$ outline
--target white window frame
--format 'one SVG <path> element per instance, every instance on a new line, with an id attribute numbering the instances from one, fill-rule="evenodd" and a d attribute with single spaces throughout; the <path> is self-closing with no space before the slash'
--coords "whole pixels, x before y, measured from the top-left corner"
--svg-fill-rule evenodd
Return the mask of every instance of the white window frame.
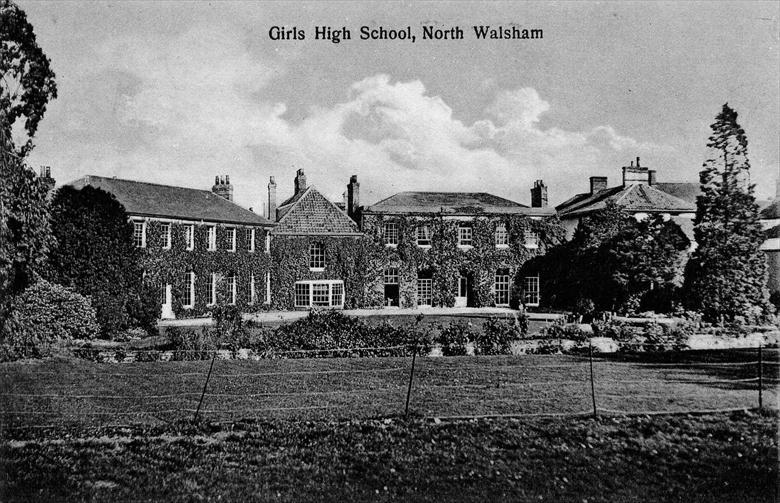
<path id="1" fill-rule="evenodd" d="M 524 246 L 529 249 L 535 249 L 539 247 L 539 234 L 535 231 L 531 229 L 524 229 Z"/>
<path id="2" fill-rule="evenodd" d="M 392 247 L 396 247 L 399 243 L 399 230 L 398 223 L 394 221 L 389 221 L 383 223 L 383 239 L 385 246 Z"/>
<path id="3" fill-rule="evenodd" d="M 229 245 L 228 252 L 236 252 L 236 243 L 237 229 L 234 227 L 230 227 L 225 229 L 228 234 L 228 239 Z"/>
<path id="4" fill-rule="evenodd" d="M 473 247 L 473 225 L 469 224 L 462 223 L 458 225 L 458 247 L 463 248 L 469 248 Z M 467 230 L 468 237 L 467 239 L 465 235 Z"/>
<path id="5" fill-rule="evenodd" d="M 496 248 L 509 248 L 509 236 L 508 231 L 505 224 L 502 222 L 497 224 L 494 237 L 495 239 L 495 244 Z"/>
<path id="6" fill-rule="evenodd" d="M 270 254 L 271 250 L 271 237 L 270 232 L 266 230 L 265 233 L 265 240 L 264 238 L 265 243 L 264 247 L 264 251 L 266 254 Z"/>
<path id="7" fill-rule="evenodd" d="M 294 308 L 344 308 L 345 295 L 344 282 L 341 280 L 305 280 L 295 282 L 294 293 Z M 317 290 L 322 294 L 324 289 L 324 294 L 326 299 L 325 303 L 315 303 L 315 290 Z M 267 280 L 270 282 L 270 275 Z"/>
<path id="8" fill-rule="evenodd" d="M 192 270 L 185 273 L 186 278 L 185 283 L 186 292 L 189 293 L 189 303 L 185 303 L 186 297 L 182 299 L 182 308 L 186 309 L 190 309 L 194 308 L 195 302 L 195 274 Z"/>
<path id="9" fill-rule="evenodd" d="M 190 224 L 185 227 L 185 231 L 186 251 L 190 251 L 194 250 L 195 240 L 195 226 L 192 224 Z"/>
<path id="10" fill-rule="evenodd" d="M 226 281 L 228 297 L 228 300 L 227 304 L 231 305 L 235 305 L 237 301 L 237 287 L 238 279 L 237 274 L 233 273 L 226 277 Z"/>
<path id="11" fill-rule="evenodd" d="M 271 276 L 270 271 L 269 271 L 265 273 L 266 294 L 264 303 L 266 304 L 270 304 L 271 302 Z"/>
<path id="12" fill-rule="evenodd" d="M 207 305 L 211 306 L 217 304 L 217 285 L 218 279 L 216 273 L 210 273 L 210 288 L 209 301 Z"/>
<path id="13" fill-rule="evenodd" d="M 135 247 L 140 248 L 146 248 L 146 238 L 147 222 L 144 220 L 133 220 L 133 240 Z M 137 234 L 140 228 L 140 236 Z M 140 237 L 140 243 L 138 242 Z"/>
<path id="14" fill-rule="evenodd" d="M 534 276 L 526 276 L 524 279 L 524 297 L 526 305 L 534 307 L 539 306 L 540 300 L 540 287 L 539 276 L 538 275 Z M 529 293 L 531 297 L 535 302 L 529 302 Z"/>
<path id="15" fill-rule="evenodd" d="M 496 306 L 501 307 L 509 306 L 511 298 L 511 271 L 507 270 L 508 274 L 499 274 L 500 269 L 496 271 L 494 278 L 494 294 Z M 505 295 L 505 301 L 506 302 L 502 302 L 504 299 L 498 297 Z"/>
<path id="16" fill-rule="evenodd" d="M 325 270 L 325 265 L 326 261 L 325 256 L 325 249 L 324 244 L 320 243 L 310 243 L 309 248 L 309 267 L 310 271 L 321 272 Z"/>
<path id="17" fill-rule="evenodd" d="M 416 298 L 416 302 L 418 307 L 431 307 L 432 305 L 433 292 L 432 283 L 432 278 L 422 278 L 418 276 L 417 281 Z M 427 299 L 429 303 L 424 303 L 422 299 Z M 427 290 L 427 296 L 422 294 Z"/>
<path id="18" fill-rule="evenodd" d="M 251 273 L 250 278 L 250 298 L 249 303 L 250 305 L 254 305 L 256 301 L 256 295 L 255 278 L 254 273 Z"/>
<path id="19" fill-rule="evenodd" d="M 217 251 L 217 229 L 216 225 L 209 225 L 207 231 L 207 239 L 208 237 L 207 246 L 207 251 Z"/>
<path id="20" fill-rule="evenodd" d="M 249 237 L 249 241 L 248 250 L 250 253 L 254 253 L 256 249 L 255 244 L 256 233 L 256 229 L 252 228 L 250 229 L 246 229 L 246 235 Z"/>
<path id="21" fill-rule="evenodd" d="M 171 249 L 172 243 L 172 224 L 169 222 L 163 222 L 161 224 L 163 231 L 163 244 L 162 249 Z"/>
<path id="22" fill-rule="evenodd" d="M 385 285 L 400 285 L 400 277 L 399 268 L 395 267 L 388 267 L 383 270 L 383 281 Z"/>
<path id="23" fill-rule="evenodd" d="M 416 228 L 416 243 L 418 247 L 423 248 L 430 248 L 432 244 L 430 229 L 429 225 L 421 225 Z M 427 244 L 423 243 L 427 241 Z"/>

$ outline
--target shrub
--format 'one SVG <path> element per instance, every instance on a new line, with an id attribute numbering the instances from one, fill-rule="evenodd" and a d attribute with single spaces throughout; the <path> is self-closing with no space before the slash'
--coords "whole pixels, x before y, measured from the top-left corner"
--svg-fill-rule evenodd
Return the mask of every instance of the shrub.
<path id="1" fill-rule="evenodd" d="M 205 328 L 199 329 L 172 327 L 167 329 L 166 334 L 174 351 L 173 360 L 200 360 L 212 358 L 213 352 L 219 348 L 220 342 L 219 331 Z"/>
<path id="2" fill-rule="evenodd" d="M 478 334 L 475 340 L 475 353 L 482 355 L 508 354 L 510 351 L 510 345 L 512 341 L 523 337 L 527 332 L 527 317 L 523 317 L 510 321 L 497 318 L 490 318 L 484 323 L 482 333 Z"/>
<path id="3" fill-rule="evenodd" d="M 548 339 L 566 339 L 578 342 L 585 342 L 588 340 L 588 336 L 578 325 L 570 324 L 566 324 L 563 319 L 559 319 L 554 323 L 543 328 L 541 332 L 541 337 Z"/>
<path id="4" fill-rule="evenodd" d="M 623 322 L 612 320 L 606 321 L 597 321 L 592 324 L 593 331 L 595 337 L 603 337 L 612 339 L 617 342 L 630 342 L 635 338 L 636 332 L 628 325 Z"/>
<path id="5" fill-rule="evenodd" d="M 40 357 L 50 353 L 52 345 L 77 339 L 94 339 L 99 333 L 95 310 L 88 299 L 65 287 L 41 280 L 26 289 L 12 303 L 12 329 L 3 334 L 3 356 L 8 359 L 24 357 Z"/>
<path id="6" fill-rule="evenodd" d="M 455 321 L 444 327 L 436 338 L 436 342 L 440 344 L 443 356 L 461 356 L 467 354 L 466 347 L 468 342 L 476 340 L 478 336 L 471 323 L 460 321 Z"/>

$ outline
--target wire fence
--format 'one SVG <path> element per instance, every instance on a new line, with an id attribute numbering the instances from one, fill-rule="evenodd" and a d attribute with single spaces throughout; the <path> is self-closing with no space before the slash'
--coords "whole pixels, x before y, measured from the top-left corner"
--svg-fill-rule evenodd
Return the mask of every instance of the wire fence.
<path id="1" fill-rule="evenodd" d="M 160 424 L 195 420 L 214 422 L 262 421 L 276 418 L 317 419 L 382 418 L 410 415 L 441 419 L 456 418 L 563 416 L 688 413 L 778 407 L 780 353 L 776 349 L 664 352 L 631 352 L 616 354 L 432 357 L 420 357 L 412 347 L 407 356 L 372 358 L 304 358 L 253 360 L 220 360 L 217 351 L 210 351 L 211 359 L 187 361 L 147 361 L 121 365 L 69 359 L 0 365 L 0 421 L 3 429 L 56 427 L 72 425 Z M 399 346 L 363 349 L 375 352 L 398 350 Z"/>

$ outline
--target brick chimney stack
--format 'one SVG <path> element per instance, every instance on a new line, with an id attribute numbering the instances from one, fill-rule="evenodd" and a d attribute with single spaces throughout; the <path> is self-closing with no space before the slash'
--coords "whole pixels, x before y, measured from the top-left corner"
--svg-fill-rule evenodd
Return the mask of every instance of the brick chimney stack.
<path id="1" fill-rule="evenodd" d="M 348 216 L 357 222 L 359 217 L 359 191 L 360 185 L 357 179 L 357 175 L 352 175 L 347 186 L 347 195 L 346 208 Z"/>
<path id="2" fill-rule="evenodd" d="M 640 158 L 636 157 L 636 166 L 634 166 L 634 162 L 632 160 L 629 166 L 625 166 L 622 168 L 623 174 L 623 184 L 624 186 L 636 184 L 649 184 L 649 171 L 647 167 L 640 166 Z"/>
<path id="3" fill-rule="evenodd" d="M 296 195 L 306 190 L 307 188 L 307 182 L 305 174 L 303 169 L 298 169 L 296 175 L 294 183 L 295 189 L 295 193 Z"/>
<path id="4" fill-rule="evenodd" d="M 656 174 L 656 170 L 648 170 L 648 184 L 652 186 L 652 185 L 656 185 L 657 181 Z"/>
<path id="5" fill-rule="evenodd" d="M 230 183 L 229 176 L 225 175 L 224 177 L 215 176 L 215 183 L 212 188 L 212 192 L 223 198 L 227 199 L 229 201 L 233 201 L 233 187 Z"/>
<path id="6" fill-rule="evenodd" d="M 547 188 L 543 181 L 544 180 L 536 180 L 531 191 L 531 207 L 537 207 L 542 208 L 548 206 L 548 199 Z"/>
<path id="7" fill-rule="evenodd" d="M 268 191 L 268 199 L 267 214 L 267 218 L 272 221 L 276 221 L 277 200 L 276 195 L 276 185 L 274 176 L 270 176 L 269 182 L 267 187 Z"/>
<path id="8" fill-rule="evenodd" d="M 590 184 L 590 194 L 594 194 L 608 188 L 608 178 L 603 176 L 592 176 L 589 178 Z"/>

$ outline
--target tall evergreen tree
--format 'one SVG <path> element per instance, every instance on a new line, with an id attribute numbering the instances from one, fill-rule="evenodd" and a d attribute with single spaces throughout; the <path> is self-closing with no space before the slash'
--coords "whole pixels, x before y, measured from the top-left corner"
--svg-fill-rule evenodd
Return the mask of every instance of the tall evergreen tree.
<path id="1" fill-rule="evenodd" d="M 707 145 L 710 150 L 709 158 L 704 162 L 700 177 L 702 194 L 697 198 L 697 211 L 694 223 L 695 239 L 698 245 L 689 262 L 686 274 L 686 286 L 691 307 L 702 312 L 709 321 L 732 320 L 738 315 L 753 319 L 763 314 L 768 306 L 766 283 L 766 263 L 764 254 L 759 248 L 764 240 L 749 172 L 750 166 L 747 154 L 748 141 L 744 131 L 737 122 L 737 112 L 725 104 L 711 127 L 712 132 Z"/>

